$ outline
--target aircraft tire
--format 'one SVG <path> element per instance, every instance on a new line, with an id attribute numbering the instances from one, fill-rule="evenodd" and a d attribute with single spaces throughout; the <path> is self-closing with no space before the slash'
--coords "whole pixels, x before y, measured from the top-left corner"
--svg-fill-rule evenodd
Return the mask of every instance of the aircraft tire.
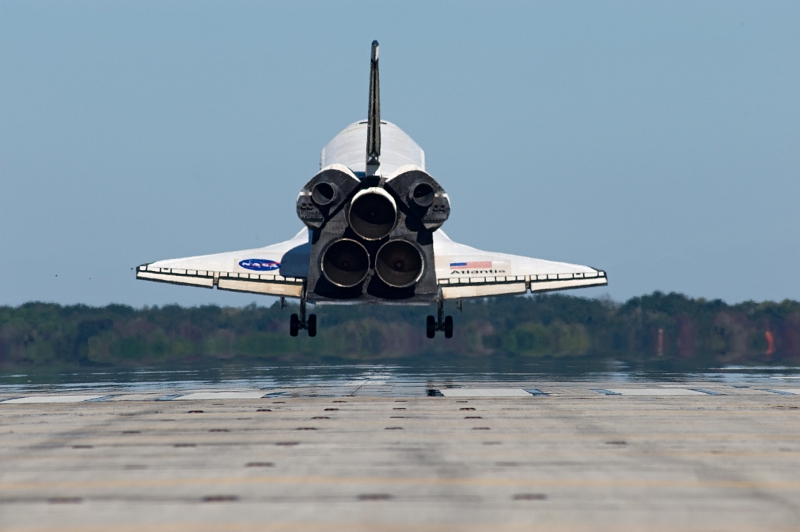
<path id="1" fill-rule="evenodd" d="M 307 323 L 308 337 L 315 337 L 317 332 L 317 318 L 315 314 L 310 314 L 308 317 Z"/>
<path id="2" fill-rule="evenodd" d="M 427 318 L 426 327 L 426 332 L 427 338 L 431 339 L 435 337 L 436 328 L 436 324 L 434 316 L 429 315 Z"/>
<path id="3" fill-rule="evenodd" d="M 452 338 L 453 334 L 453 320 L 452 316 L 447 316 L 445 317 L 444 326 L 444 330 L 445 338 Z"/>
<path id="4" fill-rule="evenodd" d="M 294 337 L 298 336 L 299 326 L 299 318 L 297 314 L 292 314 L 290 318 L 290 336 Z"/>

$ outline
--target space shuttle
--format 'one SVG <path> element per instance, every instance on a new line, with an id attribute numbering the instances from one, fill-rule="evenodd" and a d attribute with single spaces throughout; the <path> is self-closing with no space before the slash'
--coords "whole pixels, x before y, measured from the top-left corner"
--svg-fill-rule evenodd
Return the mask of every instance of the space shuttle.
<path id="1" fill-rule="evenodd" d="M 318 332 L 316 315 L 307 313 L 307 304 L 359 304 L 436 305 L 436 314 L 427 316 L 426 335 L 433 339 L 439 330 L 448 338 L 453 337 L 453 317 L 444 315 L 444 302 L 494 296 L 544 292 L 607 285 L 606 272 L 591 267 L 481 250 L 452 241 L 442 229 L 452 209 L 448 193 L 425 169 L 425 152 L 395 124 L 381 120 L 379 88 L 379 45 L 372 42 L 368 118 L 347 126 L 322 149 L 319 172 L 302 187 L 296 201 L 296 212 L 305 227 L 288 241 L 260 248 L 152 262 L 136 267 L 136 279 L 274 296 L 299 299 L 299 313 L 291 314 L 289 329 L 292 337 L 304 329 L 311 338 Z"/>

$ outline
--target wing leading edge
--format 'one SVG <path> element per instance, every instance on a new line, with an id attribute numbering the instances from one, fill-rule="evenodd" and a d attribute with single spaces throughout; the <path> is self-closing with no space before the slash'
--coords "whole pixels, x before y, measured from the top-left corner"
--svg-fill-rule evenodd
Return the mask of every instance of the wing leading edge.
<path id="1" fill-rule="evenodd" d="M 443 231 L 439 230 L 433 233 L 434 240 L 436 276 L 444 299 L 456 299 L 511 294 L 522 294 L 528 292 L 542 292 L 607 285 L 607 277 L 604 271 L 585 266 L 543 260 L 507 254 L 484 251 L 452 241 Z"/>
<path id="2" fill-rule="evenodd" d="M 591 267 L 485 251 L 454 242 L 441 229 L 433 232 L 436 277 L 444 299 L 456 299 L 505 295 L 562 290 L 607 285 L 606 272 Z M 226 290 L 287 297 L 302 297 L 303 284 L 308 275 L 310 254 L 309 231 L 305 228 L 290 240 L 260 248 L 184 258 L 163 260 L 141 265 L 136 270 L 137 279 Z"/>
<path id="3" fill-rule="evenodd" d="M 153 262 L 137 267 L 136 274 L 137 279 L 210 288 L 217 287 L 217 289 L 280 296 L 301 297 L 304 279 L 308 274 L 310 248 L 308 230 L 304 228 L 290 240 L 261 248 Z"/>

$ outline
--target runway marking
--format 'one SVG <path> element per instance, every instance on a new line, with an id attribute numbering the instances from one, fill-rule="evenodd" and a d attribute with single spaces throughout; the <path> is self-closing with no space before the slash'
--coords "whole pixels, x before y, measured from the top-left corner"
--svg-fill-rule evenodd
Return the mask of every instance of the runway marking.
<path id="1" fill-rule="evenodd" d="M 1 404 L 39 404 L 62 403 L 77 403 L 100 398 L 106 396 L 102 395 L 47 395 L 45 396 L 30 396 L 5 400 L 0 403 Z"/>
<path id="2" fill-rule="evenodd" d="M 194 392 L 178 393 L 167 395 L 151 393 L 147 394 L 115 394 L 93 395 L 50 395 L 15 397 L 0 400 L 0 404 L 58 404 L 92 402 L 93 403 L 133 401 L 188 401 L 195 400 L 250 399 L 273 398 L 286 393 L 282 391 L 235 391 L 231 392 Z"/>
<path id="3" fill-rule="evenodd" d="M 530 394 L 536 396 L 544 396 L 544 397 L 552 395 L 551 393 L 545 392 L 539 389 L 533 388 L 523 390 Z"/>
<path id="4" fill-rule="evenodd" d="M 682 388 L 625 388 L 621 389 L 595 389 L 591 391 L 608 395 L 635 396 L 682 396 L 695 395 L 697 396 L 714 395 L 707 392 L 694 389 Z"/>
<path id="5" fill-rule="evenodd" d="M 522 389 L 508 388 L 487 389 L 477 388 L 442 388 L 438 390 L 444 397 L 531 397 L 532 394 Z"/>
<path id="6" fill-rule="evenodd" d="M 689 388 L 689 390 L 700 392 L 707 395 L 720 396 L 722 396 L 727 395 L 726 394 L 712 390 L 710 390 L 703 388 Z"/>

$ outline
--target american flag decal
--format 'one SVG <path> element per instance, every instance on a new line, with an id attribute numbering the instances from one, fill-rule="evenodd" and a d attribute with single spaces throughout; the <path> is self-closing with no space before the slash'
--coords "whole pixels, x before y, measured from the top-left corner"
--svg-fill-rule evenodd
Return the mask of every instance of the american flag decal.
<path id="1" fill-rule="evenodd" d="M 450 263 L 450 269 L 492 269 L 492 261 L 477 261 L 475 262 L 458 262 Z"/>

